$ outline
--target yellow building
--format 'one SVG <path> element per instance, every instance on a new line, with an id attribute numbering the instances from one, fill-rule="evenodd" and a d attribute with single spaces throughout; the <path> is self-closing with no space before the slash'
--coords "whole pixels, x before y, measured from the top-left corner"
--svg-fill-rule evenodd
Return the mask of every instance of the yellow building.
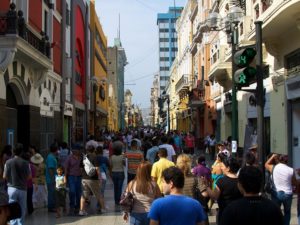
<path id="1" fill-rule="evenodd" d="M 91 102 L 89 122 L 89 132 L 97 134 L 100 129 L 107 128 L 108 122 L 108 85 L 109 87 L 107 76 L 107 39 L 104 33 L 97 14 L 95 10 L 95 0 L 90 0 L 90 19 L 91 41 L 91 50 L 90 48 L 91 56 L 91 65 L 90 67 L 91 71 L 90 86 L 91 94 L 90 98 Z"/>

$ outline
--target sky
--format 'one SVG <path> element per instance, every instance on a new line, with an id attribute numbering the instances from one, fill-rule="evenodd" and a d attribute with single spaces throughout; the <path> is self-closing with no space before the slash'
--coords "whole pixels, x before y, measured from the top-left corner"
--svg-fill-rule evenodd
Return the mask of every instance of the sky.
<path id="1" fill-rule="evenodd" d="M 95 0 L 96 4 L 96 10 L 105 34 L 107 37 L 109 46 L 113 46 L 114 40 L 117 36 L 118 32 L 119 16 L 120 13 L 120 33 L 121 41 L 126 53 L 128 64 L 125 68 L 125 90 L 128 89 L 132 92 L 132 102 L 142 108 L 146 108 L 150 107 L 150 93 L 155 73 L 158 74 L 159 67 L 158 60 L 158 30 L 156 22 L 158 13 L 167 13 L 169 6 L 174 7 L 174 0 Z M 184 7 L 187 1 L 188 0 L 175 0 L 175 5 Z"/>

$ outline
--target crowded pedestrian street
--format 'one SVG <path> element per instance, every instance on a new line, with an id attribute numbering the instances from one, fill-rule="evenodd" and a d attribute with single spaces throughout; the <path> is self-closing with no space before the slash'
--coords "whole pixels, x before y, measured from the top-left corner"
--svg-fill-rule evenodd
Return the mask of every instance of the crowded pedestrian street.
<path id="1" fill-rule="evenodd" d="M 138 225 L 300 225 L 300 0 L 70 0 L 0 0 L 0 225 L 119 225 L 123 224 Z"/>
<path id="2" fill-rule="evenodd" d="M 124 221 L 122 217 L 122 213 L 119 207 L 114 204 L 113 195 L 113 185 L 110 179 L 106 185 L 105 196 L 105 201 L 108 209 L 106 213 L 100 214 L 96 214 L 96 204 L 95 199 L 89 210 L 89 215 L 84 217 L 76 216 L 69 216 L 65 215 L 58 219 L 55 217 L 55 213 L 48 213 L 47 208 L 38 209 L 31 215 L 26 217 L 26 224 L 31 225 L 85 225 L 122 225 L 129 224 Z M 291 221 L 290 225 L 298 225 L 297 214 L 297 198 L 294 194 L 291 215 Z M 209 218 L 210 225 L 216 225 L 216 212 L 217 204 L 215 203 L 212 208 Z M 127 182 L 125 178 L 123 189 L 125 188 Z"/>
<path id="3" fill-rule="evenodd" d="M 105 201 L 108 207 L 107 213 L 99 214 L 95 213 L 95 203 L 91 208 L 89 212 L 92 213 L 86 217 L 72 216 L 73 217 L 68 216 L 64 216 L 58 219 L 57 220 L 54 213 L 48 213 L 46 208 L 36 210 L 32 215 L 26 217 L 26 224 L 31 225 L 92 225 L 121 225 L 130 224 L 125 222 L 122 218 L 122 213 L 119 208 L 115 208 L 113 197 L 113 183 L 109 182 L 106 189 L 105 194 Z M 297 220 L 297 205 L 296 207 L 297 201 L 296 196 L 294 196 L 292 208 L 291 221 L 290 225 L 298 225 Z M 216 216 L 215 218 L 216 213 L 215 209 L 217 204 L 215 204 L 212 211 L 209 215 L 209 220 L 211 225 L 216 225 Z"/>

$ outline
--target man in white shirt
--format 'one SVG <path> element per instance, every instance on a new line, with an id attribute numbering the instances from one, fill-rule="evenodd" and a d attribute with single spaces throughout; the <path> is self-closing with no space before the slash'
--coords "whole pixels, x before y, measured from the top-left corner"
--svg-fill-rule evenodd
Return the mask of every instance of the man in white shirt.
<path id="1" fill-rule="evenodd" d="M 98 142 L 96 142 L 94 136 L 92 135 L 91 134 L 89 140 L 86 144 L 85 149 L 88 149 L 89 145 L 90 146 L 94 147 L 95 150 L 98 146 Z"/>
<path id="2" fill-rule="evenodd" d="M 159 150 L 160 148 L 164 148 L 166 149 L 168 154 L 167 159 L 171 161 L 175 162 L 176 158 L 176 154 L 174 149 L 173 146 L 167 143 L 168 141 L 168 140 L 167 136 L 162 136 L 161 140 L 162 144 L 159 146 Z"/>

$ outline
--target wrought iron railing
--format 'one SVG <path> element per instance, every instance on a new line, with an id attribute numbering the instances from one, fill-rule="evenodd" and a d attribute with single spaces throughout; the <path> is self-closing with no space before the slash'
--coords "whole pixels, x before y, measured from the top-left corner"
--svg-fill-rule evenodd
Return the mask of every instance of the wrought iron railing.
<path id="1" fill-rule="evenodd" d="M 51 53 L 50 48 L 51 50 L 51 45 L 49 41 L 49 37 L 43 32 L 40 33 L 42 37 L 39 37 L 30 30 L 28 28 L 26 25 L 25 20 L 23 16 L 23 13 L 20 9 L 17 13 L 16 9 L 16 5 L 13 3 L 10 4 L 10 9 L 6 14 L 2 15 L 0 15 L 0 35 L 12 34 L 16 34 L 27 42 L 33 47 L 49 58 L 50 58 Z"/>

